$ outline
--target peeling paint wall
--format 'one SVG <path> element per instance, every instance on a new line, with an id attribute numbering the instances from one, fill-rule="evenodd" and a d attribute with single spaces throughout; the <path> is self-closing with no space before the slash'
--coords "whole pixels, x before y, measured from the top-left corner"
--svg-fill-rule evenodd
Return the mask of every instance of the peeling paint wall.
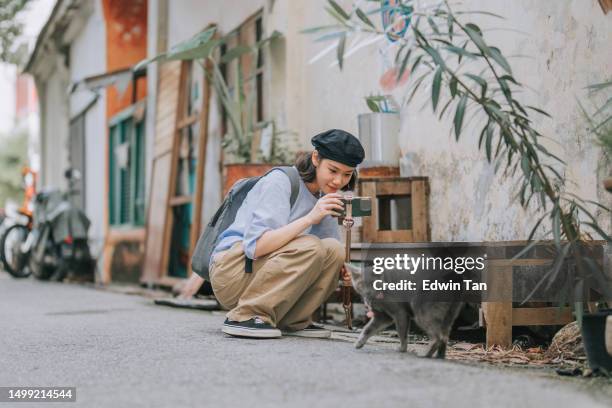
<path id="1" fill-rule="evenodd" d="M 536 126 L 553 141 L 546 146 L 568 162 L 566 174 L 573 184 L 570 191 L 611 206 L 612 198 L 601 186 L 601 176 L 611 170 L 602 168 L 601 151 L 586 130 L 586 124 L 580 113 L 577 98 L 588 103 L 585 86 L 609 79 L 612 68 L 612 15 L 605 16 L 597 2 L 585 0 L 537 1 L 465 0 L 463 9 L 484 10 L 505 16 L 505 20 L 478 17 L 470 19 L 483 27 L 488 42 L 499 47 L 507 55 L 526 55 L 510 59 L 515 77 L 529 89 L 520 97 L 523 102 L 543 108 L 553 116 L 553 120 L 535 116 Z M 513 197 L 518 191 L 515 182 L 494 173 L 483 153 L 477 152 L 478 134 L 474 128 L 467 128 L 460 142 L 456 143 L 450 131 L 452 118 L 440 123 L 432 113 L 429 100 L 430 90 L 424 88 L 424 96 L 402 110 L 402 125 L 398 143 L 402 153 L 402 174 L 428 176 L 431 184 L 430 209 L 432 240 L 474 241 L 526 239 L 536 219 L 534 213 L 524 211 Z M 357 115 L 368 111 L 363 101 L 364 96 L 380 92 L 377 79 L 384 71 L 380 48 L 373 46 L 359 51 L 348 59 L 343 73 L 330 66 L 335 58 L 335 52 L 311 65 L 307 61 L 329 44 L 312 42 L 313 38 L 296 33 L 299 29 L 324 24 L 331 19 L 324 13 L 325 0 L 304 2 L 291 2 L 290 27 L 287 37 L 287 113 L 289 126 L 299 131 L 303 147 L 308 147 L 310 137 L 320 130 L 336 126 L 357 133 Z M 611 231 L 611 217 L 599 213 L 598 218 L 605 230 Z M 346 8 L 352 2 L 344 1 Z"/>

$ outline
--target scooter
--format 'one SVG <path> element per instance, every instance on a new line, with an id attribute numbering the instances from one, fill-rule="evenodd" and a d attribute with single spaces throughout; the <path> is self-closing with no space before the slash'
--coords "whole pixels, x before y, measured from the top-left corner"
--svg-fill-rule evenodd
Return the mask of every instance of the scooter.
<path id="1" fill-rule="evenodd" d="M 42 191 L 35 196 L 34 203 L 34 212 L 32 228 L 26 239 L 14 254 L 14 266 L 23 272 L 26 267 L 37 278 L 43 280 L 52 280 L 61 281 L 67 276 L 89 279 L 93 278 L 93 272 L 95 263 L 91 255 L 88 243 L 88 230 L 91 223 L 83 211 L 73 205 L 70 198 L 76 191 L 74 187 L 76 181 L 80 180 L 80 174 L 77 170 L 69 169 L 64 173 L 69 183 L 69 191 L 63 192 L 55 189 Z"/>

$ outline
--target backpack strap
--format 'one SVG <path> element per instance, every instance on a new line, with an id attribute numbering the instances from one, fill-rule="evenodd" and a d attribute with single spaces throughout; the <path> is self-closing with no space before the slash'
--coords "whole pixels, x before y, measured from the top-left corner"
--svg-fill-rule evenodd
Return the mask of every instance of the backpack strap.
<path id="1" fill-rule="evenodd" d="M 300 185 L 300 176 L 296 168 L 288 166 L 278 167 L 278 169 L 282 171 L 287 175 L 290 180 L 291 185 L 290 206 L 292 209 L 297 199 L 299 193 Z"/>
<path id="2" fill-rule="evenodd" d="M 296 168 L 291 166 L 280 166 L 272 169 L 267 172 L 263 177 L 271 172 L 275 170 L 280 170 L 286 174 L 289 179 L 291 184 L 290 206 L 292 209 L 298 197 L 300 186 L 300 176 Z M 253 260 L 245 257 L 245 273 L 252 273 L 253 264 Z"/>

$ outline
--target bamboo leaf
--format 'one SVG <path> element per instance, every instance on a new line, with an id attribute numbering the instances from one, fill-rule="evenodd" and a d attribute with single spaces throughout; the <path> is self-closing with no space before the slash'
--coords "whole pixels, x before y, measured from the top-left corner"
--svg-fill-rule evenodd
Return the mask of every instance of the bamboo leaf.
<path id="1" fill-rule="evenodd" d="M 467 94 L 464 94 L 460 100 L 457 107 L 455 114 L 454 121 L 454 128 L 457 141 L 458 140 L 461 132 L 462 122 L 463 124 L 465 110 L 467 102 Z"/>
<path id="2" fill-rule="evenodd" d="M 584 222 L 582 223 L 589 226 L 593 229 L 605 240 L 609 242 L 612 242 L 612 238 L 605 232 L 601 229 L 601 227 L 596 223 L 588 222 Z"/>
<path id="3" fill-rule="evenodd" d="M 409 49 L 403 59 L 397 76 L 397 82 L 401 79 L 403 75 L 406 70 L 410 57 L 412 53 L 412 49 Z"/>
<path id="4" fill-rule="evenodd" d="M 460 48 L 452 45 L 447 46 L 443 48 L 457 55 L 461 58 L 463 56 L 473 59 L 474 59 L 478 56 L 477 55 L 468 51 L 464 48 Z M 461 62 L 459 59 L 459 63 Z"/>
<path id="5" fill-rule="evenodd" d="M 345 34 L 340 37 L 337 48 L 337 58 L 340 70 L 342 70 L 343 66 L 344 53 L 346 42 L 346 34 Z"/>
<path id="6" fill-rule="evenodd" d="M 356 11 L 356 13 L 359 19 L 367 25 L 373 29 L 375 29 L 375 27 L 373 23 L 372 22 L 363 11 L 359 8 L 357 8 Z"/>
<path id="7" fill-rule="evenodd" d="M 482 32 L 478 26 L 472 23 L 468 23 L 465 27 L 465 31 L 468 36 L 481 52 L 485 55 L 490 55 L 490 49 L 486 44 L 482 36 Z"/>
<path id="8" fill-rule="evenodd" d="M 487 126 L 486 132 L 485 149 L 487 157 L 489 164 L 492 160 L 491 151 L 492 147 L 493 133 L 493 127 L 491 122 Z M 497 152 L 496 155 L 497 157 Z"/>
<path id="9" fill-rule="evenodd" d="M 442 69 L 444 69 L 440 66 L 436 71 L 434 75 L 432 87 L 432 100 L 433 110 L 435 113 L 439 99 L 441 86 L 442 76 Z"/>
<path id="10" fill-rule="evenodd" d="M 532 106 L 526 105 L 528 106 L 524 106 L 528 109 L 530 109 L 541 114 L 550 118 L 552 118 L 552 116 L 546 112 L 538 108 Z"/>
<path id="11" fill-rule="evenodd" d="M 490 55 L 508 74 L 512 75 L 512 71 L 510 65 L 501 52 L 498 47 L 490 47 Z"/>
<path id="12" fill-rule="evenodd" d="M 450 92 L 453 99 L 456 96 L 457 92 L 458 85 L 458 81 L 457 77 L 453 75 L 453 76 L 450 81 L 449 86 Z"/>
<path id="13" fill-rule="evenodd" d="M 439 53 L 436 49 L 426 45 L 427 46 L 423 46 L 423 48 L 432 58 L 435 63 L 440 66 L 445 66 L 444 60 L 442 58 Z"/>
<path id="14" fill-rule="evenodd" d="M 328 0 L 328 2 L 335 11 L 346 20 L 350 20 L 350 16 L 345 12 L 343 8 L 336 3 L 336 1 L 332 0 Z"/>

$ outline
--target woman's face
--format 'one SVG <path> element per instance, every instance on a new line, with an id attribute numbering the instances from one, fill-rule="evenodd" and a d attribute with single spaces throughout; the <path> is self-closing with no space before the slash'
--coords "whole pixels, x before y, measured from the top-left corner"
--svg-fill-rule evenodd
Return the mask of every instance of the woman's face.
<path id="1" fill-rule="evenodd" d="M 314 151 L 312 158 L 313 163 L 316 167 L 316 180 L 320 190 L 324 194 L 335 193 L 348 184 L 355 168 L 329 159 L 320 159 L 316 151 Z"/>

